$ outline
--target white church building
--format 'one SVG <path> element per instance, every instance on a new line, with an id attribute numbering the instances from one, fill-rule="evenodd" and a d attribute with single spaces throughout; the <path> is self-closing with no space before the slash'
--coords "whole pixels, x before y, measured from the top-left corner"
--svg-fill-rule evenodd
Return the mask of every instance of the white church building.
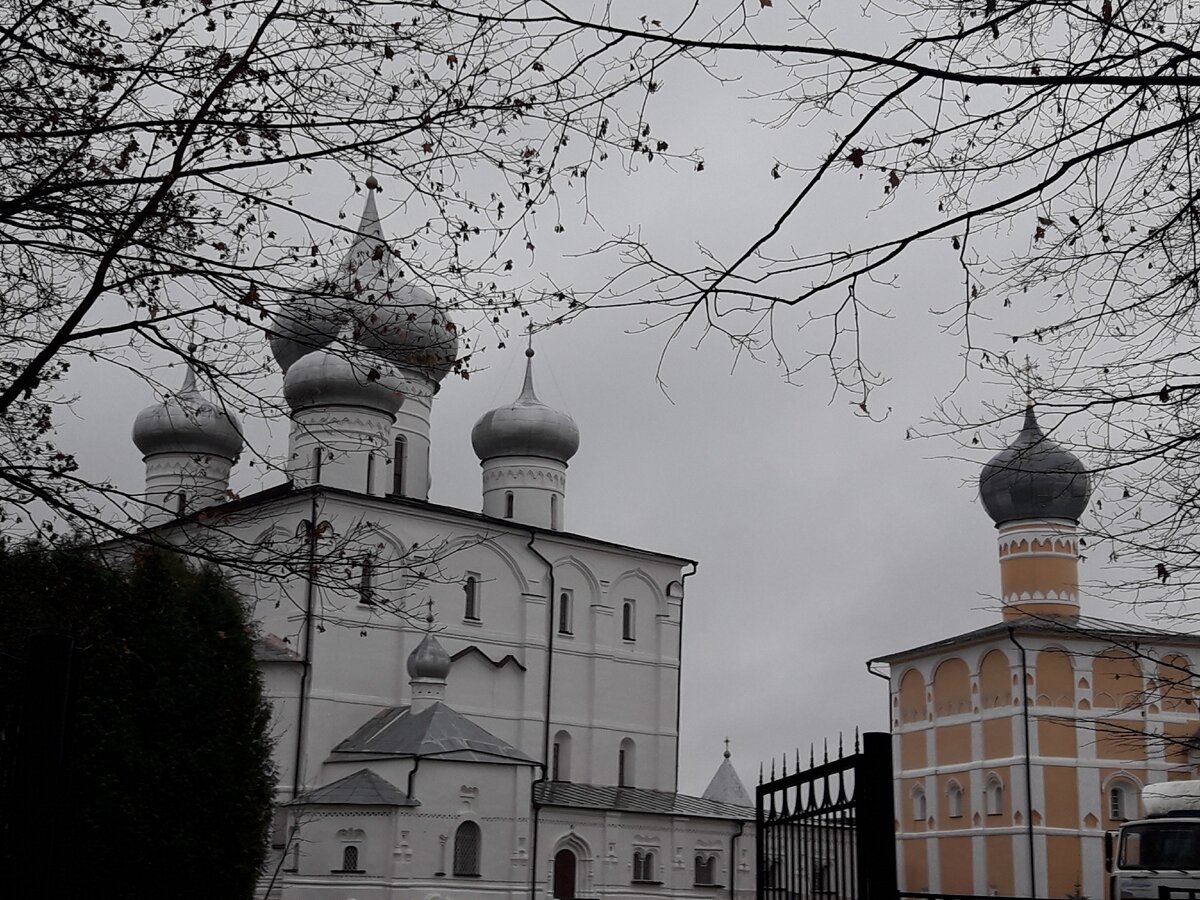
<path id="1" fill-rule="evenodd" d="M 343 301 L 317 294 L 276 312 L 271 343 L 291 416 L 287 483 L 232 500 L 228 481 L 245 443 L 237 420 L 188 375 L 183 389 L 140 413 L 132 435 L 146 461 L 146 526 L 173 543 L 205 546 L 234 540 L 262 563 L 262 578 L 245 568 L 234 574 L 255 605 L 261 662 L 273 711 L 279 784 L 273 853 L 261 890 L 286 900 L 449 900 L 453 898 L 752 897 L 754 888 L 754 804 L 726 756 L 702 798 L 678 793 L 681 627 L 688 559 L 571 533 L 566 527 L 568 462 L 580 445 L 575 421 L 537 399 L 532 348 L 517 399 L 481 417 L 470 436 L 482 468 L 481 512 L 448 507 L 429 500 L 430 420 L 441 380 L 454 369 L 458 333 L 433 293 L 399 278 L 383 237 L 370 178 L 360 231 L 340 273 Z"/>

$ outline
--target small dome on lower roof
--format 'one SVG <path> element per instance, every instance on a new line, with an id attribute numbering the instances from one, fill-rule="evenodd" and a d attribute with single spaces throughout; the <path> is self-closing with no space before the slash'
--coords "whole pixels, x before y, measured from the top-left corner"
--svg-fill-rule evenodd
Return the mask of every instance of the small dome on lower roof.
<path id="1" fill-rule="evenodd" d="M 144 456 L 172 452 L 216 456 L 235 462 L 244 448 L 244 439 L 240 423 L 234 415 L 205 398 L 198 387 L 194 370 L 189 365 L 182 389 L 163 400 L 142 410 L 135 419 L 132 431 L 132 439 Z"/>
<path id="2" fill-rule="evenodd" d="M 992 458 L 983 468 L 980 478 L 980 497 L 987 512 L 998 526 L 1011 521 L 1039 519 L 1061 519 L 1077 521 L 1085 510 L 1090 496 L 1090 477 L 1079 458 L 1044 435 L 1037 421 L 1033 406 L 1029 405 L 1026 410 L 1023 428 L 1011 444 Z"/>
<path id="3" fill-rule="evenodd" d="M 427 633 L 407 659 L 406 667 L 410 678 L 444 680 L 449 673 L 451 666 L 451 657 L 432 633 Z"/>

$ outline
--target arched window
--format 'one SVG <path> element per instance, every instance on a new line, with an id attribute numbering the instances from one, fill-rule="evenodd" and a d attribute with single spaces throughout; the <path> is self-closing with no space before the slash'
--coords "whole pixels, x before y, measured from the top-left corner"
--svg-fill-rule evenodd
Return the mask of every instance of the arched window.
<path id="1" fill-rule="evenodd" d="M 716 857 L 710 854 L 700 853 L 695 856 L 694 863 L 694 885 L 715 885 Z"/>
<path id="2" fill-rule="evenodd" d="M 463 586 L 465 599 L 464 610 L 464 619 L 474 621 L 480 620 L 478 576 L 469 573 L 465 579 Z"/>
<path id="3" fill-rule="evenodd" d="M 633 786 L 635 774 L 635 762 L 636 748 L 633 740 L 625 737 L 620 744 L 618 754 L 618 786 Z"/>
<path id="4" fill-rule="evenodd" d="M 926 795 L 924 789 L 920 786 L 915 786 L 912 790 L 912 820 L 924 822 L 928 817 Z"/>
<path id="5" fill-rule="evenodd" d="M 633 874 L 632 881 L 637 882 L 652 882 L 655 878 L 655 853 L 651 850 L 638 848 L 634 850 L 633 863 Z"/>
<path id="6" fill-rule="evenodd" d="M 951 780 L 947 786 L 947 813 L 950 818 L 960 818 L 964 815 L 963 808 L 963 790 L 960 784 L 956 781 Z"/>
<path id="7" fill-rule="evenodd" d="M 626 599 L 623 604 L 622 617 L 622 635 L 624 640 L 633 642 L 636 638 L 635 623 L 635 601 L 630 599 Z"/>
<path id="8" fill-rule="evenodd" d="M 369 453 L 367 459 L 366 482 L 366 492 L 373 495 L 375 488 L 375 470 L 376 462 L 374 453 Z"/>
<path id="9" fill-rule="evenodd" d="M 560 530 L 559 511 L 559 498 L 555 495 L 552 494 L 550 499 L 551 513 L 551 530 Z"/>
<path id="10" fill-rule="evenodd" d="M 395 438 L 393 452 L 393 479 L 392 494 L 403 497 L 405 490 L 405 479 L 407 459 L 407 439 L 402 435 Z"/>
<path id="11" fill-rule="evenodd" d="M 343 850 L 342 866 L 341 871 L 346 872 L 359 872 L 359 847 L 356 845 L 346 845 Z"/>
<path id="12" fill-rule="evenodd" d="M 1115 822 L 1125 821 L 1137 817 L 1137 788 L 1126 780 L 1114 780 L 1109 786 L 1107 795 L 1109 819 Z"/>
<path id="13" fill-rule="evenodd" d="M 480 872 L 481 840 L 481 832 L 479 827 L 475 822 L 465 821 L 458 828 L 455 833 L 453 859 L 453 875 L 458 876 L 478 876 Z"/>
<path id="14" fill-rule="evenodd" d="M 358 593 L 358 602 L 364 605 L 374 605 L 376 601 L 374 580 L 375 576 L 375 563 L 373 558 L 369 555 L 362 558 L 360 578 Z"/>
<path id="15" fill-rule="evenodd" d="M 510 491 L 505 493 L 505 510 L 504 517 L 510 519 L 514 517 L 514 510 L 515 502 L 513 493 Z"/>
<path id="16" fill-rule="evenodd" d="M 1003 787 L 998 775 L 993 774 L 988 777 L 985 786 L 985 810 L 987 815 L 992 816 L 1002 815 L 1003 809 Z"/>
<path id="17" fill-rule="evenodd" d="M 570 781 L 571 750 L 571 736 L 566 730 L 560 730 L 554 737 L 552 752 L 551 779 L 555 781 Z"/>
<path id="18" fill-rule="evenodd" d="M 576 877 L 577 859 L 575 854 L 571 849 L 563 848 L 556 853 L 554 859 L 553 896 L 556 900 L 575 900 L 576 894 Z"/>
<path id="19" fill-rule="evenodd" d="M 568 635 L 573 634 L 573 612 L 572 595 L 570 591 L 565 590 L 560 593 L 558 613 L 558 633 Z"/>

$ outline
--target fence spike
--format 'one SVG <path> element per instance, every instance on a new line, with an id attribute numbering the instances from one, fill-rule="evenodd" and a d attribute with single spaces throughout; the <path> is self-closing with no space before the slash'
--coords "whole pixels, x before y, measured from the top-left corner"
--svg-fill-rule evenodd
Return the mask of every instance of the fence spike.
<path id="1" fill-rule="evenodd" d="M 796 772 L 800 772 L 801 766 L 798 746 L 795 750 L 795 768 Z"/>
<path id="2" fill-rule="evenodd" d="M 776 779 L 775 762 L 774 758 L 772 758 L 771 773 L 771 780 L 773 781 Z"/>
<path id="3" fill-rule="evenodd" d="M 854 750 L 855 754 L 861 753 L 860 746 L 860 735 L 859 728 L 857 725 L 855 728 L 855 737 Z"/>
<path id="4" fill-rule="evenodd" d="M 810 768 L 815 767 L 815 751 L 814 744 L 810 742 L 810 762 L 809 764 Z"/>
<path id="5" fill-rule="evenodd" d="M 838 741 L 838 746 L 837 757 L 839 760 L 843 758 L 844 754 L 843 747 L 843 735 L 839 730 Z"/>
<path id="6" fill-rule="evenodd" d="M 760 769 L 759 773 L 758 784 L 761 785 L 764 783 L 764 771 L 763 764 L 760 760 Z"/>
<path id="7" fill-rule="evenodd" d="M 828 740 L 827 737 L 824 741 L 824 763 L 828 764 L 829 760 L 829 755 Z"/>

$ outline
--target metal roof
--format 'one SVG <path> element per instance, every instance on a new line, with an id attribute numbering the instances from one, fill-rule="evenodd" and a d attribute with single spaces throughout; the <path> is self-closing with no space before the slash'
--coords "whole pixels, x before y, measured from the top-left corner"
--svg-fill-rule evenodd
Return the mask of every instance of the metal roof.
<path id="1" fill-rule="evenodd" d="M 1142 625 L 1118 622 L 1094 617 L 1082 616 L 1075 618 L 1025 616 L 1008 622 L 1001 622 L 916 647 L 877 657 L 868 662 L 890 663 L 948 647 L 980 642 L 994 638 L 1007 636 L 1010 631 L 1018 635 L 1085 637 L 1109 641 L 1117 645 L 1132 644 L 1149 640 L 1167 643 L 1200 644 L 1200 635 L 1163 630 Z"/>
<path id="2" fill-rule="evenodd" d="M 535 801 L 540 805 L 667 815 L 743 820 L 752 820 L 756 817 L 754 808 L 677 793 L 640 788 L 557 782 L 540 782 L 535 787 Z"/>
<path id="3" fill-rule="evenodd" d="M 408 705 L 384 709 L 335 747 L 330 760 L 415 757 L 474 762 L 516 765 L 537 765 L 536 761 L 443 703 L 437 701 L 419 713 L 411 713 Z"/>
<path id="4" fill-rule="evenodd" d="M 289 805 L 405 806 L 419 805 L 399 789 L 369 769 L 363 768 L 343 778 L 305 794 L 292 801 Z"/>
<path id="5" fill-rule="evenodd" d="M 706 800 L 710 800 L 740 806 L 753 807 L 754 803 L 732 764 L 727 754 L 701 797 Z"/>

